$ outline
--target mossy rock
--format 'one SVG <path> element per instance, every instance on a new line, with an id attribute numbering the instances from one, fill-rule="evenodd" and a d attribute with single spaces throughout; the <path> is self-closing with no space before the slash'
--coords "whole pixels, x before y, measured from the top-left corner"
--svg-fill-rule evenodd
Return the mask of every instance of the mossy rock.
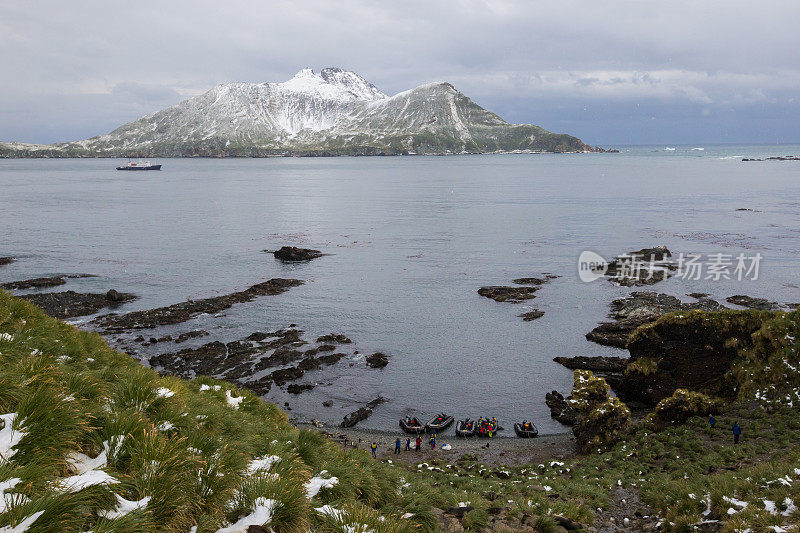
<path id="1" fill-rule="evenodd" d="M 683 389 L 677 389 L 671 396 L 662 400 L 648 417 L 648 422 L 655 425 L 666 424 L 681 424 L 685 422 L 693 416 L 705 416 L 717 412 L 719 407 L 718 401 L 702 393 Z"/>

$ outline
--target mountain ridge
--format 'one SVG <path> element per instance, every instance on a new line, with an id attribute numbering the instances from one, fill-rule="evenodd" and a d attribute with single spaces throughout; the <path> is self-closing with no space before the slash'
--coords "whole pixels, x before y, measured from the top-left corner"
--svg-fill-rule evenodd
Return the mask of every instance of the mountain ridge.
<path id="1" fill-rule="evenodd" d="M 446 154 L 512 152 L 581 152 L 600 151 L 567 134 L 555 134 L 532 124 L 511 124 L 475 103 L 448 82 L 429 83 L 389 96 L 356 73 L 330 66 L 317 73 L 306 67 L 288 81 L 276 83 L 228 83 L 216 85 L 206 92 L 122 125 L 109 133 L 82 140 L 47 145 L 0 142 L 0 157 L 231 157 Z"/>

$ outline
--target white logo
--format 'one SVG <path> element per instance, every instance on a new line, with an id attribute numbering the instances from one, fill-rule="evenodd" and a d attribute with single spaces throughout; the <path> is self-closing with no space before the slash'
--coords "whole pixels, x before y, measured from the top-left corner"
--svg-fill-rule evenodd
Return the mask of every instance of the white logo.
<path id="1" fill-rule="evenodd" d="M 578 268 L 578 273 L 581 280 L 582 281 L 587 283 L 603 277 L 606 273 L 608 269 L 608 264 L 603 257 L 596 253 L 591 251 L 584 251 L 579 255 Z"/>

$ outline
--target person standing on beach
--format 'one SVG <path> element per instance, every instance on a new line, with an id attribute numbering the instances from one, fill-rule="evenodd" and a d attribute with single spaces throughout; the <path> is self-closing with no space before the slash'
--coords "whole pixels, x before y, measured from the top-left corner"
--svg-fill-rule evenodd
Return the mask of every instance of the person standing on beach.
<path id="1" fill-rule="evenodd" d="M 401 439 L 399 438 L 397 438 L 395 443 L 395 447 L 394 454 L 401 454 Z"/>
<path id="2" fill-rule="evenodd" d="M 421 436 L 418 435 L 415 442 L 416 446 L 416 452 L 420 452 L 421 450 L 421 445 L 422 441 Z"/>
<path id="3" fill-rule="evenodd" d="M 405 446 L 405 451 L 410 451 L 411 449 L 411 441 L 410 437 L 408 437 Z"/>
<path id="4" fill-rule="evenodd" d="M 371 445 L 371 452 L 374 458 L 376 458 L 376 454 L 377 446 L 376 442 L 373 441 Z"/>
<path id="5" fill-rule="evenodd" d="M 429 442 L 432 450 L 435 450 L 436 444 L 436 434 L 434 433 L 430 436 Z"/>
<path id="6" fill-rule="evenodd" d="M 741 428 L 738 422 L 736 422 L 732 427 L 733 434 L 734 440 L 734 444 L 738 444 L 740 439 L 741 432 Z"/>

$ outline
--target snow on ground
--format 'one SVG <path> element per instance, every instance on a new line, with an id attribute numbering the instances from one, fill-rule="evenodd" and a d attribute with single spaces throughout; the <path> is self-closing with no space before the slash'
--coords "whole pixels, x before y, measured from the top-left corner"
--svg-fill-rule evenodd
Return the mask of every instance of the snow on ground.
<path id="1" fill-rule="evenodd" d="M 115 509 L 108 511 L 102 511 L 98 512 L 99 516 L 104 518 L 111 519 L 119 518 L 129 513 L 146 507 L 151 498 L 147 497 L 141 499 L 137 501 L 128 500 L 117 494 L 117 505 Z"/>
<path id="2" fill-rule="evenodd" d="M 321 477 L 328 472 L 324 470 L 321 471 L 319 476 L 316 476 L 310 479 L 305 485 L 307 496 L 310 499 L 314 497 L 323 489 L 332 487 L 338 484 L 338 478 L 334 477 L 327 478 Z"/>
<path id="3" fill-rule="evenodd" d="M 249 526 L 254 524 L 261 525 L 267 524 L 271 521 L 273 511 L 277 502 L 274 500 L 260 497 L 255 500 L 251 514 L 241 518 L 235 523 L 227 527 L 219 529 L 216 533 L 246 533 Z"/>
<path id="4" fill-rule="evenodd" d="M 6 527 L 2 529 L 3 533 L 24 533 L 44 512 L 43 510 L 35 513 L 29 516 L 19 523 L 14 527 Z"/>
<path id="5" fill-rule="evenodd" d="M 250 462 L 248 466 L 248 472 L 251 474 L 261 470 L 268 471 L 272 466 L 274 464 L 282 459 L 278 456 L 274 455 L 270 455 L 255 459 Z"/>
<path id="6" fill-rule="evenodd" d="M 106 485 L 119 482 L 118 480 L 102 470 L 90 470 L 81 474 L 60 479 L 58 482 L 59 488 L 64 491 L 72 492 L 76 492 L 95 485 Z"/>
<path id="7" fill-rule="evenodd" d="M 8 460 L 16 454 L 17 450 L 13 449 L 22 439 L 27 434 L 20 430 L 14 430 L 12 427 L 17 417 L 17 413 L 9 413 L 0 415 L 3 425 L 0 431 L 0 464 Z"/>

